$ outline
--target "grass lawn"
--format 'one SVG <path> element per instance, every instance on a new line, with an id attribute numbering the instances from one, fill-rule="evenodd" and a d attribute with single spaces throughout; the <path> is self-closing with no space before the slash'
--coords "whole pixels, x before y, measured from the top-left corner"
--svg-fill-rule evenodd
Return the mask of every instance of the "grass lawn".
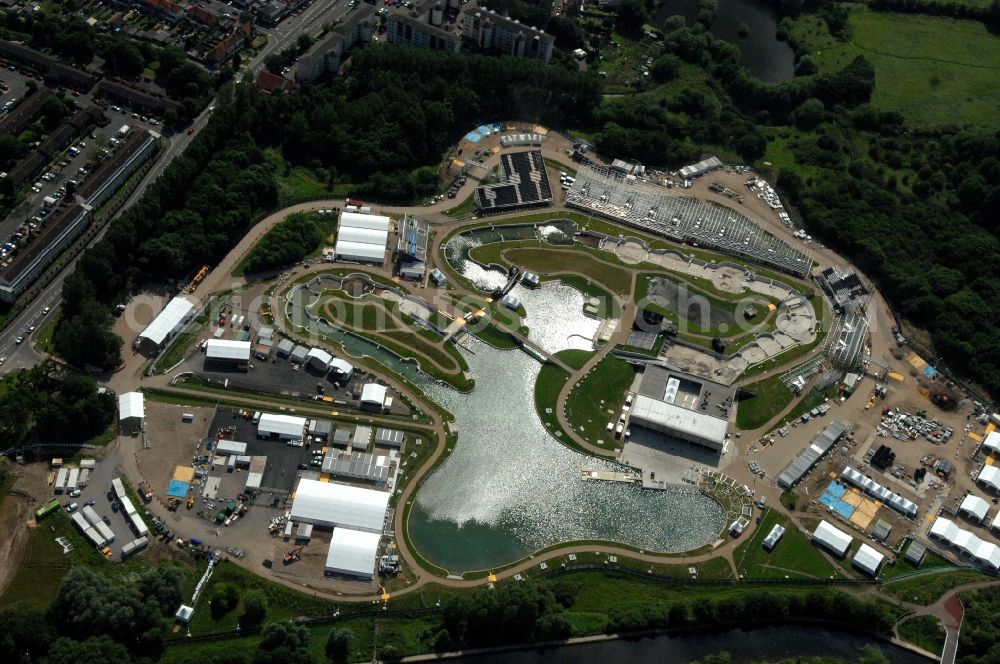
<path id="1" fill-rule="evenodd" d="M 781 380 L 779 374 L 758 382 L 746 385 L 744 389 L 754 392 L 756 396 L 741 399 L 737 404 L 736 424 L 740 429 L 753 430 L 765 425 L 781 412 L 792 400 L 794 396 Z"/>
<path id="2" fill-rule="evenodd" d="M 605 446 L 617 447 L 618 443 L 606 428 L 608 422 L 616 422 L 624 399 L 624 393 L 630 386 L 636 374 L 631 364 L 608 355 L 597 364 L 572 390 L 566 404 L 566 414 L 567 418 L 576 431 L 589 442 Z"/>
<path id="3" fill-rule="evenodd" d="M 913 573 L 919 570 L 930 570 L 938 568 L 945 568 L 954 567 L 953 564 L 935 553 L 928 551 L 925 555 L 923 560 L 919 566 L 912 564 L 904 559 L 906 548 L 900 552 L 895 564 L 891 565 L 887 564 L 882 568 L 880 576 L 883 580 L 887 581 L 894 578 Z M 907 547 L 912 546 L 912 541 Z"/>
<path id="4" fill-rule="evenodd" d="M 887 583 L 882 586 L 882 591 L 903 600 L 927 606 L 934 603 L 945 593 L 953 588 L 966 584 L 989 580 L 987 575 L 971 570 L 957 570 L 953 572 L 944 572 L 913 577 L 893 582 Z"/>
<path id="5" fill-rule="evenodd" d="M 631 291 L 631 275 L 629 271 L 604 262 L 582 251 L 573 250 L 540 249 L 530 248 L 511 248 L 503 254 L 512 262 L 528 270 L 544 274 L 575 273 L 590 279 L 617 294 L 626 295 Z"/>
<path id="6" fill-rule="evenodd" d="M 902 639 L 915 645 L 929 652 L 937 654 L 942 652 L 945 641 L 945 632 L 939 620 L 933 616 L 925 615 L 912 618 L 900 624 L 898 628 L 899 634 Z"/>
<path id="7" fill-rule="evenodd" d="M 571 349 L 569 350 L 558 351 L 555 355 L 567 365 L 575 369 L 581 369 L 594 354 L 592 351 Z"/>
<path id="8" fill-rule="evenodd" d="M 45 322 L 36 335 L 35 342 L 39 349 L 45 352 L 52 352 L 52 340 L 55 329 L 61 317 L 59 314 L 54 314 Z"/>
<path id="9" fill-rule="evenodd" d="M 917 125 L 953 124 L 990 124 L 995 121 L 1000 89 L 996 84 L 1000 73 L 1000 39 L 990 35 L 981 22 L 917 15 L 861 11 L 852 15 L 849 20 L 852 35 L 849 42 L 835 45 L 822 44 L 814 48 L 813 56 L 822 71 L 839 70 L 860 54 L 875 66 L 876 83 L 871 105 L 883 110 L 897 111 Z"/>
<path id="10" fill-rule="evenodd" d="M 744 578 L 813 578 L 826 579 L 837 574 L 837 570 L 819 551 L 812 543 L 809 535 L 801 531 L 785 516 L 773 510 L 768 510 L 751 538 L 736 548 L 733 555 L 738 571 Z M 767 552 L 761 544 L 775 524 L 783 525 L 787 529 L 771 553 Z"/>
<path id="11" fill-rule="evenodd" d="M 544 364 L 541 369 L 536 380 L 534 388 L 534 396 L 535 408 L 545 427 L 550 433 L 567 444 L 572 444 L 560 427 L 556 414 L 556 405 L 558 394 L 569 378 L 569 374 L 559 366 L 548 364 Z"/>
<path id="12" fill-rule="evenodd" d="M 55 600 L 62 579 L 73 567 L 84 566 L 106 575 L 116 581 L 133 572 L 141 573 L 150 566 L 152 557 L 157 551 L 153 548 L 122 563 L 107 561 L 73 524 L 65 510 L 60 509 L 45 517 L 28 535 L 27 552 L 20 568 L 15 573 L 0 599 L 0 606 L 7 608 L 44 608 Z M 62 546 L 55 541 L 55 537 L 65 537 L 73 546 L 73 550 L 64 555 Z M 194 564 L 179 562 L 174 563 L 193 574 Z"/>
<path id="13" fill-rule="evenodd" d="M 274 172 L 278 187 L 279 207 L 286 207 L 294 203 L 309 200 L 328 198 L 334 199 L 348 197 L 354 188 L 354 184 L 335 184 L 331 187 L 319 179 L 308 169 L 300 167 L 292 167 L 286 172 L 285 165 L 282 157 L 276 150 L 270 149 L 266 151 L 267 162 Z"/>
<path id="14" fill-rule="evenodd" d="M 471 214 L 475 208 L 474 194 L 470 194 L 467 198 L 455 207 L 448 210 L 444 213 L 446 216 L 454 218 L 460 218 Z"/>

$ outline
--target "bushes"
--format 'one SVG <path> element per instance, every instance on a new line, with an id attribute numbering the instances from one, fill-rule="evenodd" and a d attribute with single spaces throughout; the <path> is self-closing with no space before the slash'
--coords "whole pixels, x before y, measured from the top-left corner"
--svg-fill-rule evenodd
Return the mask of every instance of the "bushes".
<path id="1" fill-rule="evenodd" d="M 291 264 L 300 260 L 319 247 L 324 239 L 324 234 L 318 223 L 310 216 L 305 214 L 292 214 L 269 231 L 251 251 L 246 259 L 245 272 L 252 274 Z"/>

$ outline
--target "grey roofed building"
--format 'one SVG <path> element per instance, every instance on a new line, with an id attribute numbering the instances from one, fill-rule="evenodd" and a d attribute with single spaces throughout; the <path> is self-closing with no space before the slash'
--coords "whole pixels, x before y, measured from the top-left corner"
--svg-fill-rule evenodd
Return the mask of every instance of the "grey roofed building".
<path id="1" fill-rule="evenodd" d="M 811 442 L 778 476 L 777 482 L 780 487 L 787 489 L 794 487 L 833 446 L 841 438 L 848 428 L 848 422 L 834 421 L 829 425 L 817 436 Z"/>
<path id="2" fill-rule="evenodd" d="M 372 439 L 373 431 L 371 427 L 365 426 L 357 426 L 355 429 L 354 434 L 351 440 L 351 448 L 355 450 L 366 450 Z"/>
<path id="3" fill-rule="evenodd" d="M 351 441 L 353 432 L 352 429 L 345 427 L 337 427 L 334 433 L 332 443 L 334 446 L 341 447 L 348 447 Z"/>
<path id="4" fill-rule="evenodd" d="M 390 463 L 389 456 L 377 456 L 363 452 L 353 452 L 349 456 L 334 450 L 323 459 L 322 471 L 335 476 L 381 484 L 387 483 L 389 477 Z"/>
<path id="5" fill-rule="evenodd" d="M 418 281 L 422 279 L 427 266 L 421 262 L 410 262 L 401 264 L 399 271 L 399 274 L 401 278 L 414 281 Z"/>
<path id="6" fill-rule="evenodd" d="M 385 428 L 378 428 L 375 433 L 375 444 L 379 446 L 401 449 L 404 443 L 404 434 L 402 431 Z"/>
<path id="7" fill-rule="evenodd" d="M 258 336 L 260 340 L 266 339 L 270 339 L 273 335 L 274 330 L 270 327 L 261 327 L 258 332 Z"/>
<path id="8" fill-rule="evenodd" d="M 916 540 L 912 540 L 904 556 L 905 560 L 915 565 L 921 564 L 925 556 L 927 549 L 924 544 Z"/>
<path id="9" fill-rule="evenodd" d="M 891 532 L 892 527 L 890 523 L 880 518 L 876 523 L 872 533 L 872 538 L 885 541 Z"/>
<path id="10" fill-rule="evenodd" d="M 292 350 L 290 354 L 290 360 L 301 364 L 305 363 L 309 351 L 308 347 L 301 345 L 296 345 Z"/>
<path id="11" fill-rule="evenodd" d="M 324 442 L 328 440 L 332 431 L 333 424 L 332 421 L 324 419 L 312 419 L 309 423 L 309 429 L 308 433 L 316 439 Z"/>
<path id="12" fill-rule="evenodd" d="M 435 284 L 439 286 L 443 286 L 447 284 L 447 278 L 445 274 L 438 268 L 434 268 L 430 273 L 430 278 Z"/>
<path id="13" fill-rule="evenodd" d="M 277 357 L 284 358 L 288 358 L 295 347 L 295 343 L 289 339 L 282 339 L 278 344 L 276 350 Z"/>
<path id="14" fill-rule="evenodd" d="M 722 163 L 717 157 L 713 156 L 699 162 L 684 167 L 679 170 L 679 175 L 686 179 L 699 176 L 722 167 Z"/>

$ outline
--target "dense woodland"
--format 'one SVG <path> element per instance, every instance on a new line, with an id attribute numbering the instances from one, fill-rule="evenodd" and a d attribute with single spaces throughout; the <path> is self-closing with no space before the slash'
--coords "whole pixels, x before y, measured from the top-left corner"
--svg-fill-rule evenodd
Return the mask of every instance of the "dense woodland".
<path id="1" fill-rule="evenodd" d="M 217 117 L 136 206 L 114 224 L 106 239 L 89 251 L 66 286 L 65 320 L 56 334 L 57 350 L 74 364 L 110 367 L 118 363 L 119 347 L 104 312 L 131 290 L 151 280 L 182 277 L 200 265 L 216 262 L 253 222 L 276 204 L 274 176 L 264 165 L 263 149 L 276 148 L 288 163 L 324 173 L 329 184 L 353 182 L 356 194 L 383 200 L 412 200 L 437 189 L 437 166 L 455 140 L 477 122 L 516 117 L 591 132 L 601 153 L 671 168 L 696 159 L 713 144 L 751 163 L 763 156 L 769 131 L 778 126 L 794 127 L 797 138 L 790 143 L 796 162 L 815 174 L 804 177 L 793 171 L 780 172 L 779 184 L 801 214 L 809 231 L 847 254 L 876 282 L 902 317 L 926 329 L 946 364 L 972 377 L 993 393 L 1000 391 L 1000 335 L 994 334 L 995 312 L 988 304 L 990 294 L 1000 291 L 1000 247 L 995 215 L 1000 177 L 1000 137 L 995 130 L 948 127 L 922 132 L 907 127 L 898 115 L 875 111 L 868 104 L 874 85 L 873 68 L 862 57 L 834 74 L 803 74 L 784 84 L 769 85 L 752 78 L 739 64 L 737 48 L 714 38 L 699 24 L 689 26 L 675 16 L 663 24 L 664 51 L 652 74 L 668 83 L 682 64 L 695 64 L 711 75 L 707 86 L 672 87 L 670 96 L 654 92 L 601 100 L 601 83 L 594 75 L 522 59 L 450 54 L 377 44 L 358 50 L 348 76 L 305 87 L 300 94 L 269 97 L 242 85 L 224 94 Z M 919 175 L 896 177 L 901 168 Z"/>
<path id="2" fill-rule="evenodd" d="M 72 374 L 60 380 L 55 365 L 47 362 L 18 373 L 5 376 L 6 388 L 0 395 L 0 447 L 26 440 L 35 440 L 43 442 L 82 442 L 104 433 L 113 422 L 116 412 L 116 405 L 112 393 L 98 393 L 96 382 L 91 378 Z"/>
<path id="3" fill-rule="evenodd" d="M 319 248 L 324 238 L 324 234 L 321 227 L 311 215 L 299 213 L 290 215 L 266 234 L 248 254 L 244 268 L 247 274 L 253 274 L 289 265 L 302 259 L 315 250 Z"/>

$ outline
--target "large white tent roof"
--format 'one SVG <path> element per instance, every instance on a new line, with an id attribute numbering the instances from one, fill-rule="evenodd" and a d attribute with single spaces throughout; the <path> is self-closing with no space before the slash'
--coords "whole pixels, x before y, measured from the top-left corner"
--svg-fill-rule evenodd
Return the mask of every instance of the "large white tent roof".
<path id="1" fill-rule="evenodd" d="M 364 244 L 384 245 L 387 238 L 387 231 L 375 230 L 364 228 L 342 228 L 338 236 L 339 240 Z"/>
<path id="2" fill-rule="evenodd" d="M 864 572 L 871 576 L 875 576 L 884 560 L 884 555 L 869 545 L 862 543 L 853 559 L 853 564 Z"/>
<path id="3" fill-rule="evenodd" d="M 381 534 L 390 495 L 386 492 L 334 483 L 305 479 L 299 481 L 291 511 L 291 520 L 303 521 L 319 525 L 338 528 L 342 527 Z"/>
<path id="4" fill-rule="evenodd" d="M 174 297 L 140 335 L 140 338 L 145 338 L 158 345 L 162 343 L 190 313 L 195 305 L 188 299 L 181 297 Z"/>
<path id="5" fill-rule="evenodd" d="M 374 576 L 375 561 L 379 544 L 381 538 L 380 534 L 338 527 L 334 529 L 331 540 L 325 565 L 326 571 L 370 578 Z"/>
<path id="6" fill-rule="evenodd" d="M 276 434 L 280 436 L 287 436 L 302 437 L 306 424 L 306 418 L 279 414 L 263 413 L 258 423 L 258 434 L 265 436 Z"/>
<path id="7" fill-rule="evenodd" d="M 335 250 L 335 254 L 340 258 L 383 261 L 387 245 L 390 218 L 382 216 L 343 212 L 341 216 Z"/>
<path id="8" fill-rule="evenodd" d="M 386 387 L 375 383 L 369 383 L 364 385 L 360 401 L 363 403 L 383 404 L 386 396 Z"/>
<path id="9" fill-rule="evenodd" d="M 311 348 L 306 356 L 307 360 L 313 364 L 322 364 L 324 369 L 328 368 L 333 358 L 329 352 L 319 348 Z"/>
<path id="10" fill-rule="evenodd" d="M 119 396 L 119 420 L 122 421 L 132 418 L 144 419 L 144 395 L 139 392 L 128 392 Z"/>
<path id="11" fill-rule="evenodd" d="M 365 214 L 345 211 L 341 214 L 340 221 L 340 228 L 355 228 L 384 231 L 388 231 L 390 221 L 390 217 L 379 215 Z"/>
<path id="12" fill-rule="evenodd" d="M 985 465 L 979 473 L 976 480 L 989 486 L 996 491 L 1000 491 L 1000 468 L 995 466 Z"/>
<path id="13" fill-rule="evenodd" d="M 339 358 L 332 358 L 329 363 L 332 368 L 343 374 L 351 374 L 354 370 L 353 366 L 348 362 Z"/>
<path id="14" fill-rule="evenodd" d="M 338 240 L 335 247 L 335 255 L 342 257 L 358 259 L 380 260 L 384 258 L 385 250 L 385 245 L 381 245 Z"/>
<path id="15" fill-rule="evenodd" d="M 251 343 L 248 341 L 228 340 L 222 339 L 209 339 L 206 348 L 206 359 L 217 360 L 244 361 L 249 361 L 251 350 Z"/>
<path id="16" fill-rule="evenodd" d="M 941 539 L 950 543 L 955 541 L 958 535 L 959 529 L 957 525 L 949 519 L 942 517 L 938 517 L 932 525 L 929 531 L 930 535 Z"/>
<path id="17" fill-rule="evenodd" d="M 1000 431 L 991 431 L 986 437 L 983 443 L 983 447 L 987 453 L 1000 454 Z"/>
<path id="18" fill-rule="evenodd" d="M 824 520 L 821 520 L 812 536 L 814 540 L 839 556 L 845 555 L 853 540 L 851 536 L 845 533 Z"/>
<path id="19" fill-rule="evenodd" d="M 986 516 L 989 510 L 989 503 L 981 497 L 972 494 L 968 494 L 961 503 L 959 510 L 961 512 L 965 512 L 975 517 L 978 521 L 982 521 Z"/>

